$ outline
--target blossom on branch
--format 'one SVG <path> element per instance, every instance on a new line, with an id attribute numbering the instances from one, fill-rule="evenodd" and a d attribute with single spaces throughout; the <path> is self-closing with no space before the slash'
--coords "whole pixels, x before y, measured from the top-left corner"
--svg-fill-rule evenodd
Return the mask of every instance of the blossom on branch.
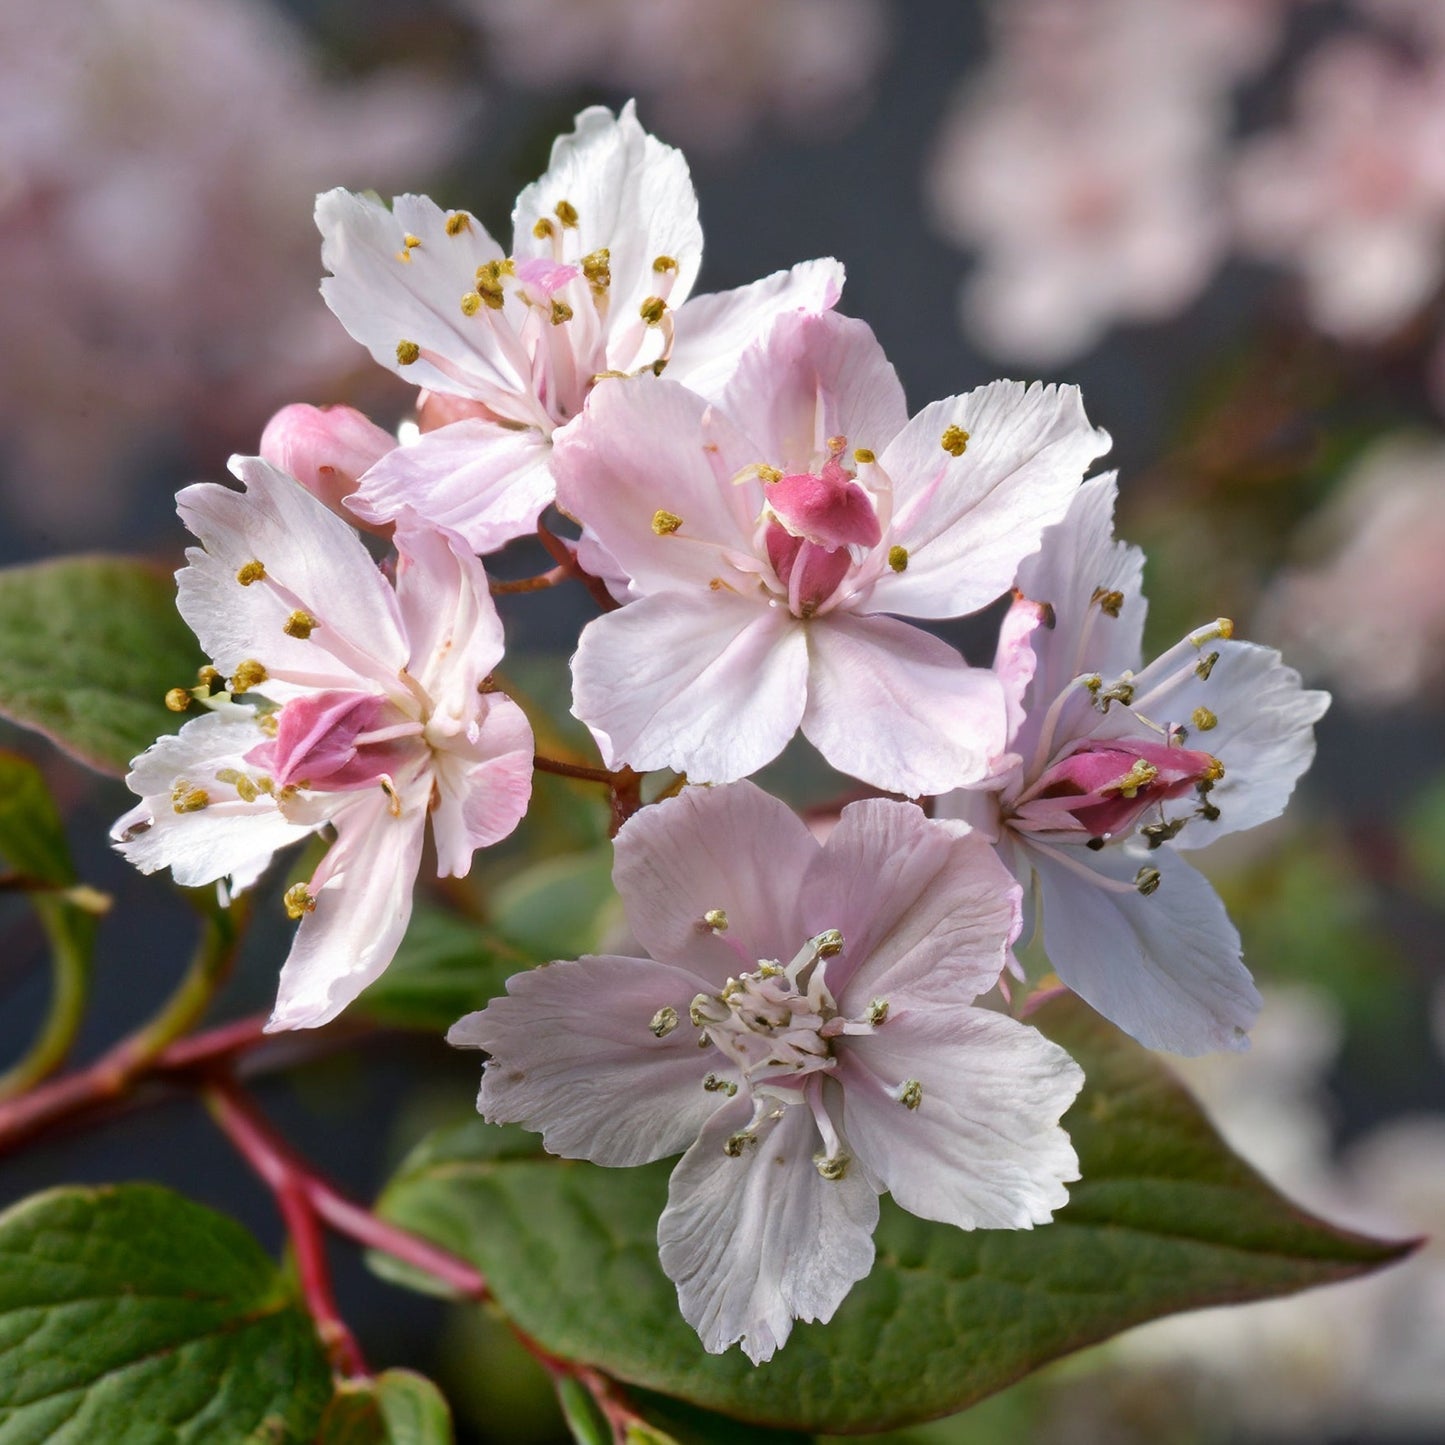
<path id="1" fill-rule="evenodd" d="M 1147 1045 L 1186 1054 L 1245 1047 L 1260 999 L 1240 955 L 1239 938 L 1213 888 L 1175 853 L 1277 817 L 1314 755 L 1313 726 L 1328 706 L 1328 694 L 1302 689 L 1299 675 L 1274 650 L 1233 639 L 1227 618 L 1195 631 L 1139 671 L 1146 603 L 1141 589 L 1143 553 L 1112 538 L 1115 480 L 1110 474 L 1084 483 L 1064 521 L 1048 530 L 1039 553 L 1020 568 L 1016 602 L 1003 623 L 995 667 L 1010 699 L 1010 746 L 989 786 L 940 800 L 941 813 L 966 819 L 990 836 L 1031 903 L 1042 910 L 1044 947 L 1061 980 L 1099 1011 Z"/>
<path id="2" fill-rule="evenodd" d="M 270 1029 L 313 1027 L 333 1018 L 386 968 L 405 934 L 428 815 L 442 877 L 466 874 L 474 850 L 504 838 L 524 815 L 530 795 L 533 744 L 530 727 L 518 705 L 490 688 L 489 675 L 503 654 L 502 632 L 483 569 L 461 539 L 402 515 L 395 528 L 396 582 L 392 587 L 353 531 L 293 479 L 259 458 L 236 458 L 232 466 L 246 490 L 201 483 L 179 493 L 179 514 L 201 542 L 178 575 L 178 606 L 226 686 L 213 708 L 137 758 L 126 783 L 143 799 L 112 830 L 121 852 L 147 873 L 167 867 L 187 887 L 229 878 L 233 892 L 252 885 L 277 849 L 329 826 L 336 838 L 311 878 L 285 893 L 286 911 L 301 923 L 283 971 Z"/>
<path id="3" fill-rule="evenodd" d="M 574 713 L 590 726 L 609 765 L 678 769 L 696 780 L 722 782 L 744 777 L 775 758 L 800 727 L 833 767 L 885 789 L 916 796 L 979 780 L 1005 743 L 1003 699 L 997 679 L 930 634 L 886 614 L 941 620 L 974 612 L 1002 594 L 1047 525 L 1062 516 L 1086 468 L 1109 445 L 1106 434 L 1088 425 L 1076 389 L 1001 382 L 930 405 L 910 422 L 898 377 L 865 323 L 828 313 L 784 316 L 745 357 L 715 404 L 668 380 L 616 381 L 594 392 L 584 417 L 557 442 L 558 505 L 580 520 L 607 563 L 588 570 L 625 577 L 624 606 L 588 624 L 574 660 Z"/>
<path id="4" fill-rule="evenodd" d="M 983 839 L 955 825 L 934 824 L 912 805 L 877 799 L 851 805 L 821 846 L 795 813 L 750 783 L 692 790 L 638 813 L 618 834 L 614 878 L 632 933 L 652 957 L 593 956 L 516 975 L 503 996 L 451 1028 L 452 1044 L 489 1050 L 477 1107 L 487 1119 L 540 1129 L 551 1152 L 610 1166 L 638 1165 L 682 1151 L 658 1230 L 662 1267 L 677 1286 L 682 1312 L 712 1353 L 738 1342 L 756 1364 L 786 1342 L 794 1319 L 827 1320 L 873 1262 L 872 1234 L 883 1190 L 914 1215 L 963 1227 L 1031 1228 L 1064 1204 L 1078 1162 L 1059 1121 L 1083 1081 L 1070 1057 L 1030 1027 L 972 1003 L 996 983 L 1018 924 L 1018 891 Z"/>
<path id="5" fill-rule="evenodd" d="M 316 201 L 324 263 L 333 274 L 321 283 L 326 301 L 348 331 L 383 365 L 423 387 L 420 440 L 395 451 L 364 476 L 350 506 L 365 521 L 386 523 L 406 507 L 459 533 L 481 553 L 530 530 L 554 493 L 550 467 L 552 436 L 579 414 L 590 390 L 600 379 L 662 369 L 700 389 L 714 388 L 774 315 L 792 308 L 823 310 L 837 302 L 843 269 L 831 259 L 809 262 L 734 291 L 688 299 L 700 265 L 702 242 L 694 191 L 683 155 L 643 131 L 630 104 L 617 116 L 597 106 L 579 114 L 575 133 L 556 140 L 548 171 L 518 196 L 510 255 L 468 211 L 445 211 L 424 196 L 401 195 L 390 210 L 373 198 L 333 189 Z"/>

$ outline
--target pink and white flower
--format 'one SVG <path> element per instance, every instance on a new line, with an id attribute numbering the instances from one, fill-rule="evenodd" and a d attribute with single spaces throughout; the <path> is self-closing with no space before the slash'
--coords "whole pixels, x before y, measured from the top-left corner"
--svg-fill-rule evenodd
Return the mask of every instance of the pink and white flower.
<path id="1" fill-rule="evenodd" d="M 121 851 L 146 873 L 169 867 L 178 882 L 193 887 L 229 877 L 233 891 L 252 885 L 278 849 L 329 826 L 336 838 L 310 880 L 286 892 L 287 912 L 302 922 L 284 967 L 270 1029 L 309 1027 L 328 1022 L 386 968 L 405 934 L 428 815 L 442 876 L 465 876 L 474 850 L 510 834 L 528 806 L 533 734 L 520 708 L 486 681 L 503 652 L 502 632 L 483 569 L 459 538 L 401 516 L 396 525 L 396 584 L 391 586 L 352 530 L 294 480 L 258 458 L 236 458 L 232 465 L 246 490 L 201 483 L 179 493 L 179 514 L 201 542 L 178 575 L 178 608 L 227 682 L 228 698 L 137 758 L 126 783 L 143 799 L 112 830 Z"/>
<path id="2" fill-rule="evenodd" d="M 1140 671 L 1143 623 L 1142 552 L 1113 540 L 1114 477 L 1085 482 L 1063 522 L 1046 532 L 1042 548 L 1018 572 L 1018 599 L 1003 624 L 995 667 L 1010 700 L 1010 748 L 989 787 L 940 800 L 943 814 L 967 819 L 989 836 L 1034 907 L 1042 908 L 1044 949 L 1062 981 L 1100 1012 L 1149 1046 L 1186 1054 L 1245 1047 L 1260 999 L 1241 957 L 1238 935 L 1209 883 L 1175 853 L 1275 818 L 1314 756 L 1313 726 L 1329 704 L 1327 693 L 1302 690 L 1299 676 L 1270 649 L 1232 639 L 1232 624 L 1223 619 L 1192 633 Z"/>
<path id="3" fill-rule="evenodd" d="M 557 442 L 559 505 L 583 522 L 608 561 L 603 573 L 625 577 L 625 606 L 588 624 L 574 659 L 574 713 L 589 725 L 609 765 L 678 769 L 696 780 L 723 782 L 746 776 L 776 757 L 799 727 L 834 767 L 885 789 L 916 796 L 979 780 L 1004 744 L 1004 707 L 998 680 L 928 633 L 886 614 L 938 620 L 972 613 L 1003 593 L 1046 525 L 1062 516 L 1084 471 L 1109 440 L 1086 421 L 1077 390 L 1002 382 L 932 404 L 910 422 L 899 380 L 865 323 L 827 313 L 783 317 L 743 361 L 715 404 L 666 379 L 617 382 L 596 391 L 582 420 Z"/>
<path id="4" fill-rule="evenodd" d="M 731 292 L 689 299 L 703 248 L 695 195 L 683 155 L 643 131 L 630 104 L 617 116 L 602 107 L 581 112 L 575 133 L 556 140 L 547 172 L 518 196 L 510 255 L 468 211 L 445 211 L 424 196 L 398 196 L 390 210 L 375 199 L 336 189 L 319 197 L 316 211 L 328 276 L 321 289 L 334 314 L 379 363 L 423 387 L 423 437 L 387 457 L 364 477 L 350 507 L 368 522 L 387 522 L 405 507 L 459 532 L 477 551 L 488 552 L 530 529 L 554 493 L 550 467 L 552 437 L 578 414 L 598 380 L 668 366 L 672 375 L 706 391 L 726 376 L 744 348 L 780 310 L 830 308 L 842 289 L 842 267 L 832 260 L 812 261 Z"/>
<path id="5" fill-rule="evenodd" d="M 651 958 L 589 957 L 514 976 L 506 995 L 452 1027 L 451 1043 L 489 1050 L 477 1107 L 488 1119 L 540 1129 L 551 1152 L 610 1166 L 635 1166 L 682 1151 L 658 1230 L 662 1267 L 677 1285 L 683 1315 L 715 1354 L 738 1342 L 756 1364 L 783 1346 L 796 1319 L 830 1319 L 854 1282 L 869 1273 L 881 1191 L 914 1214 L 960 1227 L 1031 1228 L 1064 1204 L 1078 1162 L 1059 1121 L 1083 1081 L 1070 1057 L 1031 1028 L 971 1002 L 995 985 L 1018 923 L 1018 892 L 983 840 L 956 825 L 934 824 L 912 805 L 876 799 L 850 806 L 822 846 L 790 809 L 746 782 L 722 789 L 694 790 L 638 813 L 618 834 L 614 877 L 632 932 Z"/>

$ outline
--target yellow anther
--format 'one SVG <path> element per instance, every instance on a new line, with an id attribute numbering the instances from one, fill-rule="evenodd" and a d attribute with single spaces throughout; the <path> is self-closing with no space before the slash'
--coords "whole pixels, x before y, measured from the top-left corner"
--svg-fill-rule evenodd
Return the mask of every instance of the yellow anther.
<path id="1" fill-rule="evenodd" d="M 941 439 L 942 448 L 951 455 L 955 457 L 961 456 L 964 452 L 970 439 L 970 433 L 957 425 L 950 425 L 943 433 Z"/>
<path id="2" fill-rule="evenodd" d="M 572 319 L 574 313 L 572 308 L 564 302 L 553 298 L 551 303 L 550 318 L 553 325 L 560 325 Z"/>
<path id="3" fill-rule="evenodd" d="M 1231 619 L 1222 617 L 1205 627 L 1199 629 L 1189 635 L 1189 641 L 1197 648 L 1202 648 L 1206 643 L 1216 640 L 1233 638 L 1234 624 Z"/>
<path id="4" fill-rule="evenodd" d="M 262 580 L 266 575 L 264 564 L 258 559 L 253 559 L 243 564 L 236 572 L 236 581 L 243 586 L 249 586 L 258 581 Z"/>
<path id="5" fill-rule="evenodd" d="M 256 659 L 246 659 L 238 665 L 230 680 L 230 689 L 233 694 L 242 694 L 264 683 L 268 677 L 267 669 Z"/>
<path id="6" fill-rule="evenodd" d="M 1225 776 L 1225 769 L 1221 761 L 1217 758 L 1211 758 L 1210 762 L 1203 771 L 1203 778 L 1211 784 L 1218 782 Z"/>
<path id="7" fill-rule="evenodd" d="M 209 794 L 203 789 L 186 786 L 186 790 L 177 797 L 174 789 L 172 796 L 173 811 L 178 814 L 186 814 L 200 811 L 206 808 L 210 802 Z"/>
<path id="8" fill-rule="evenodd" d="M 304 611 L 298 609 L 291 612 L 283 625 L 283 630 L 287 635 L 300 640 L 306 640 L 318 624 L 317 619 Z"/>
<path id="9" fill-rule="evenodd" d="M 910 1079 L 905 1082 L 899 1094 L 899 1102 L 910 1110 L 917 1110 L 921 1104 L 923 1093 L 921 1082 L 916 1079 Z"/>
<path id="10" fill-rule="evenodd" d="M 240 775 L 235 781 L 234 786 L 239 798 L 246 803 L 256 802 L 260 790 L 254 781 L 244 775 Z"/>
<path id="11" fill-rule="evenodd" d="M 421 353 L 419 345 L 415 341 L 404 339 L 397 342 L 395 354 L 398 365 L 407 366 L 415 363 L 419 358 Z"/>
<path id="12" fill-rule="evenodd" d="M 651 524 L 653 532 L 659 536 L 669 535 L 678 531 L 683 525 L 683 520 L 680 516 L 660 508 L 654 513 Z"/>
<path id="13" fill-rule="evenodd" d="M 275 791 L 275 787 L 274 780 L 268 775 L 258 775 L 255 781 L 258 789 L 260 793 L 268 795 L 274 795 Z"/>
<path id="14" fill-rule="evenodd" d="M 717 932 L 725 932 L 729 926 L 729 921 L 726 912 L 720 908 L 713 908 L 704 913 L 702 920 L 703 924 L 710 930 Z"/>
<path id="15" fill-rule="evenodd" d="M 1125 599 L 1123 592 L 1116 590 L 1110 590 L 1099 587 L 1094 590 L 1090 601 L 1098 605 L 1101 611 L 1113 618 L 1118 618 Z"/>
<path id="16" fill-rule="evenodd" d="M 584 276 L 595 292 L 605 290 L 610 284 L 611 279 L 610 264 L 610 250 L 604 247 L 596 250 L 583 257 L 580 264 Z"/>
<path id="17" fill-rule="evenodd" d="M 1142 895 L 1148 896 L 1157 891 L 1162 880 L 1162 875 L 1158 869 L 1143 865 L 1138 871 L 1134 880 L 1135 886 Z"/>
<path id="18" fill-rule="evenodd" d="M 1216 727 L 1218 720 L 1216 714 L 1205 706 L 1199 706 L 1192 712 L 1192 720 L 1196 728 L 1201 731 L 1207 731 Z"/>
<path id="19" fill-rule="evenodd" d="M 896 544 L 890 547 L 887 558 L 889 566 L 893 571 L 901 573 L 906 570 L 909 560 L 909 553 L 905 547 Z"/>
<path id="20" fill-rule="evenodd" d="M 873 464 L 876 460 L 875 454 L 871 449 L 863 448 L 855 448 L 853 455 L 855 462 L 860 465 L 864 465 Z"/>
<path id="21" fill-rule="evenodd" d="M 189 690 L 179 687 L 169 689 L 165 695 L 165 706 L 172 712 L 181 713 L 187 710 L 192 700 L 192 696 Z"/>
<path id="22" fill-rule="evenodd" d="M 277 736 L 279 725 L 277 712 L 273 711 L 258 715 L 256 719 L 257 725 L 263 733 L 272 739 Z"/>
<path id="23" fill-rule="evenodd" d="M 672 1032 L 678 1025 L 678 1015 L 676 1009 L 670 1006 L 666 1006 L 657 1010 L 649 1024 L 650 1031 L 660 1039 Z"/>
<path id="24" fill-rule="evenodd" d="M 679 269 L 677 259 L 667 255 L 659 255 L 653 260 L 652 268 L 655 273 L 662 274 L 674 273 Z"/>
<path id="25" fill-rule="evenodd" d="M 420 238 L 410 233 L 406 233 L 403 238 L 404 246 L 409 250 L 419 247 L 423 244 Z"/>
<path id="26" fill-rule="evenodd" d="M 578 225 L 579 214 L 575 207 L 566 199 L 562 199 L 555 206 L 554 213 L 564 228 L 574 228 Z"/>
<path id="27" fill-rule="evenodd" d="M 481 306 L 483 298 L 478 291 L 469 291 L 462 296 L 459 304 L 462 312 L 469 317 L 475 315 Z"/>
<path id="28" fill-rule="evenodd" d="M 412 258 L 410 250 L 404 249 L 393 254 L 397 261 L 403 263 L 410 263 Z"/>
<path id="29" fill-rule="evenodd" d="M 1131 799 L 1135 797 L 1140 789 L 1152 783 L 1158 776 L 1158 768 L 1142 759 L 1136 759 L 1129 771 L 1116 785 L 1121 796 Z"/>
<path id="30" fill-rule="evenodd" d="M 544 217 L 539 219 L 534 225 L 532 232 L 536 239 L 546 239 L 552 237 L 556 234 L 556 228 L 550 219 Z"/>
<path id="31" fill-rule="evenodd" d="M 820 959 L 824 959 L 836 956 L 843 951 L 845 944 L 843 934 L 838 929 L 828 929 L 818 936 L 816 942 L 817 954 Z"/>
<path id="32" fill-rule="evenodd" d="M 402 815 L 403 810 L 401 797 L 394 785 L 389 778 L 383 777 L 380 782 L 380 786 L 388 801 L 388 811 L 391 817 L 398 818 Z"/>
<path id="33" fill-rule="evenodd" d="M 465 232 L 470 231 L 472 223 L 470 215 L 463 212 L 452 212 L 447 217 L 444 224 L 444 228 L 447 234 L 454 237 Z"/>
<path id="34" fill-rule="evenodd" d="M 1195 666 L 1195 673 L 1202 680 L 1207 680 L 1211 675 L 1213 668 L 1220 658 L 1220 652 L 1212 651 L 1197 662 Z"/>
<path id="35" fill-rule="evenodd" d="M 772 484 L 782 479 L 783 473 L 780 469 L 769 464 L 759 464 L 756 470 L 756 474 L 764 484 Z"/>
<path id="36" fill-rule="evenodd" d="M 219 670 L 208 664 L 200 667 L 197 672 L 198 682 L 207 687 L 211 687 L 221 682 L 223 677 Z"/>
<path id="37" fill-rule="evenodd" d="M 300 920 L 306 914 L 315 911 L 317 900 L 304 883 L 297 883 L 288 889 L 283 896 L 283 904 L 288 918 L 294 921 Z"/>
<path id="38" fill-rule="evenodd" d="M 648 367 L 643 369 L 650 370 L 656 376 L 660 377 L 668 364 L 669 358 L 665 357 L 660 357 Z"/>
<path id="39" fill-rule="evenodd" d="M 840 1154 L 832 1157 L 824 1155 L 816 1156 L 814 1162 L 820 1176 L 826 1181 L 835 1182 L 844 1178 L 848 1170 L 850 1159 L 847 1155 Z"/>
<path id="40" fill-rule="evenodd" d="M 865 1018 L 868 1023 L 875 1026 L 881 1025 L 888 1017 L 890 1005 L 888 1000 L 883 998 L 876 998 L 871 1000 L 865 1011 Z"/>
<path id="41" fill-rule="evenodd" d="M 659 325 L 667 310 L 667 304 L 662 297 L 652 296 L 645 299 L 639 309 L 639 314 L 647 325 L 652 326 Z"/>

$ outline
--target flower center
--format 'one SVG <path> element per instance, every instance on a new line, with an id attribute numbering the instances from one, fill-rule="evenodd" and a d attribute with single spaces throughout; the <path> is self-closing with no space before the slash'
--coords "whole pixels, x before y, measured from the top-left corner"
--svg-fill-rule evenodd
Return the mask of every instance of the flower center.
<path id="1" fill-rule="evenodd" d="M 383 727 L 384 714 L 398 711 L 380 696 L 350 691 L 322 691 L 301 696 L 285 704 L 276 716 L 276 736 L 248 751 L 244 761 L 265 771 L 280 788 L 292 787 L 322 791 L 351 791 L 389 782 L 416 747 L 421 724 L 403 720 Z"/>

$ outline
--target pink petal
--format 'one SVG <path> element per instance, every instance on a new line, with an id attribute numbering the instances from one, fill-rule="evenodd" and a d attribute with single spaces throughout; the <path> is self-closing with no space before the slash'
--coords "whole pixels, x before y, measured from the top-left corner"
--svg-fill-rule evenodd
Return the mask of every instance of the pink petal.
<path id="1" fill-rule="evenodd" d="M 1007 717 L 1001 685 L 991 672 L 968 667 L 951 647 L 919 629 L 889 617 L 860 617 L 837 610 L 808 624 L 809 694 L 802 730 L 835 768 L 884 789 L 912 796 L 941 793 L 983 778 L 1006 745 Z"/>
<path id="2" fill-rule="evenodd" d="M 350 406 L 317 407 L 295 403 L 282 408 L 267 422 L 259 446 L 260 455 L 274 466 L 295 478 L 334 512 L 338 510 L 343 499 L 355 491 L 358 478 L 397 445 L 397 439 Z"/>
<path id="3" fill-rule="evenodd" d="M 687 773 L 694 781 L 728 782 L 748 775 L 776 757 L 796 731 L 804 710 L 808 668 L 807 643 L 802 626 L 787 611 L 724 591 L 695 594 L 658 593 L 594 620 L 584 629 L 573 661 L 574 713 L 591 728 L 609 768 L 625 762 L 641 771 L 664 767 Z"/>
<path id="4" fill-rule="evenodd" d="M 686 971 L 646 959 L 595 956 L 520 973 L 508 981 L 508 994 L 456 1023 L 446 1037 L 455 1046 L 487 1049 L 492 1055 L 484 1070 L 477 1107 L 493 1123 L 518 1123 L 542 1133 L 547 1150 L 567 1158 L 585 1158 L 606 1166 L 636 1166 L 680 1151 L 693 1141 L 726 1096 L 702 1088 L 707 1065 L 686 1022 L 689 1003 L 706 984 Z M 684 1023 L 661 1038 L 649 1027 L 656 1013 L 671 1007 Z"/>

